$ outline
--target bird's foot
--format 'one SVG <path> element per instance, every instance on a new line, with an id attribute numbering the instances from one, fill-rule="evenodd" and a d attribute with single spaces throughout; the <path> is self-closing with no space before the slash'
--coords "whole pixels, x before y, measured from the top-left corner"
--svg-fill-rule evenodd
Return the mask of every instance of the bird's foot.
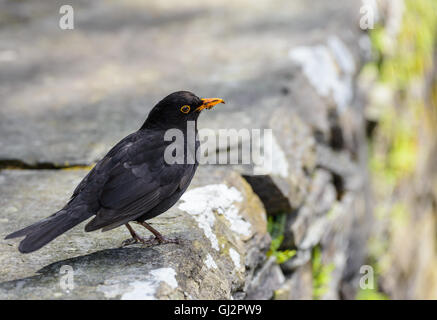
<path id="1" fill-rule="evenodd" d="M 121 245 L 121 247 L 125 247 L 130 245 L 135 244 L 139 242 L 138 239 L 133 238 L 129 238 L 129 239 L 124 240 Z"/>
<path id="2" fill-rule="evenodd" d="M 140 243 L 144 245 L 151 246 L 163 244 L 170 244 L 168 243 L 180 244 L 181 242 L 182 241 L 177 238 L 156 237 L 152 236 L 151 238 L 145 239 L 141 237 L 134 237 L 126 240 L 122 242 L 121 247 L 124 247 L 135 244 Z"/>

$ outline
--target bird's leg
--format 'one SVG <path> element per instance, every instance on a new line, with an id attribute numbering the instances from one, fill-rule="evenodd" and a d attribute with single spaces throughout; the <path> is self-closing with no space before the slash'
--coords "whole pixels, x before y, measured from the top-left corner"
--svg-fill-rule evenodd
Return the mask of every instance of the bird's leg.
<path id="1" fill-rule="evenodd" d="M 132 238 L 126 240 L 122 242 L 122 247 L 138 243 L 141 243 L 147 245 L 165 244 L 170 243 L 174 243 L 178 244 L 181 242 L 177 239 L 170 239 L 166 238 L 163 236 L 155 229 L 148 224 L 144 222 L 137 222 L 140 224 L 145 227 L 151 232 L 153 233 L 154 237 L 147 239 L 145 239 L 138 235 L 132 227 L 127 223 L 125 225 L 129 231 L 132 237 Z"/>
<path id="2" fill-rule="evenodd" d="M 179 244 L 181 240 L 177 239 L 173 239 L 164 237 L 164 236 L 146 222 L 138 222 L 139 224 L 143 226 L 151 232 L 155 237 L 155 238 L 159 244 L 174 243 Z"/>
<path id="3" fill-rule="evenodd" d="M 138 235 L 132 227 L 127 223 L 125 225 L 129 231 L 132 237 L 132 238 L 126 240 L 122 242 L 122 247 L 137 243 L 149 244 L 153 244 L 151 240 L 156 240 L 154 239 L 148 240 L 144 239 Z"/>

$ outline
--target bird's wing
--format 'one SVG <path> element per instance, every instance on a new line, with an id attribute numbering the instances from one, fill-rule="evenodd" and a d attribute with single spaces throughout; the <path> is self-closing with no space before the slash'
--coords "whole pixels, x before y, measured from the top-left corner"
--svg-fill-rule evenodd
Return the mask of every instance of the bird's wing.
<path id="1" fill-rule="evenodd" d="M 137 131 L 127 136 L 116 144 L 88 173 L 82 180 L 75 189 L 71 197 L 70 202 L 78 195 L 91 185 L 100 185 L 108 179 L 109 175 L 115 165 L 116 166 L 126 155 L 128 150 L 135 142 L 139 141 L 141 137 Z"/>
<path id="2" fill-rule="evenodd" d="M 164 162 L 164 152 L 167 145 L 159 134 L 144 134 L 132 139 L 123 146 L 107 154 L 111 159 L 109 164 L 110 168 L 99 196 L 100 209 L 93 220 L 85 227 L 86 232 L 109 226 L 114 227 L 133 220 L 142 215 L 154 207 L 177 190 L 186 173 L 186 165 L 169 165 Z M 103 168 L 96 168 L 96 172 L 107 170 Z"/>

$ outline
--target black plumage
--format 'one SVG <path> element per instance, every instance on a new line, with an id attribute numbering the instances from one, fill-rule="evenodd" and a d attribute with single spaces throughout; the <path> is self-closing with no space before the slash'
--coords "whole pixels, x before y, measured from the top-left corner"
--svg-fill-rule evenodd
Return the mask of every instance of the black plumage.
<path id="1" fill-rule="evenodd" d="M 184 135 L 184 151 L 191 151 L 187 144 L 187 121 L 193 121 L 197 135 L 197 120 L 201 110 L 210 108 L 219 103 L 223 103 L 222 99 L 201 99 L 188 91 L 180 91 L 171 94 L 159 102 L 152 110 L 141 128 L 123 139 L 112 148 L 105 157 L 100 160 L 75 189 L 71 198 L 64 208 L 47 218 L 9 235 L 5 239 L 25 236 L 19 246 L 19 252 L 26 253 L 37 250 L 52 240 L 88 218 L 95 216 L 85 227 L 86 232 L 101 229 L 105 231 L 125 224 L 133 237 L 124 244 L 135 242 L 156 243 L 178 242 L 173 239 L 167 239 L 149 225 L 145 221 L 165 212 L 177 202 L 189 185 L 195 173 L 198 163 L 194 156 L 194 161 L 186 161 L 189 155 L 185 154 L 183 163 L 167 163 L 164 156 L 166 148 L 173 142 L 164 140 L 165 133 L 171 129 L 179 129 Z M 156 237 L 147 241 L 137 235 L 127 222 L 136 221 L 151 231 Z M 197 152 L 200 143 L 196 139 L 193 152 Z"/>

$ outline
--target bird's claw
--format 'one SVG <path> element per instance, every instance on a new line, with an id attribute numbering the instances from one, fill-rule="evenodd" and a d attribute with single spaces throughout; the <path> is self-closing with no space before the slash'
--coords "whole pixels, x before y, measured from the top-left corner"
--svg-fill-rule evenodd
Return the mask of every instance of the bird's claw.
<path id="1" fill-rule="evenodd" d="M 173 238 L 159 237 L 161 238 L 155 237 L 151 237 L 148 239 L 146 239 L 138 237 L 139 238 L 131 238 L 123 241 L 121 245 L 121 247 L 123 247 L 138 243 L 140 243 L 144 245 L 151 246 L 163 244 L 169 244 L 171 243 L 176 244 L 180 244 L 181 240 L 177 238 Z"/>
<path id="2" fill-rule="evenodd" d="M 131 239 L 127 239 L 122 242 L 121 247 L 125 247 L 133 244 L 138 243 L 138 240 L 134 238 L 129 238 Z"/>
<path id="3" fill-rule="evenodd" d="M 181 240 L 177 238 L 170 238 L 162 237 L 160 238 L 155 238 L 156 241 L 158 241 L 158 244 L 169 244 L 167 243 L 181 244 Z"/>

